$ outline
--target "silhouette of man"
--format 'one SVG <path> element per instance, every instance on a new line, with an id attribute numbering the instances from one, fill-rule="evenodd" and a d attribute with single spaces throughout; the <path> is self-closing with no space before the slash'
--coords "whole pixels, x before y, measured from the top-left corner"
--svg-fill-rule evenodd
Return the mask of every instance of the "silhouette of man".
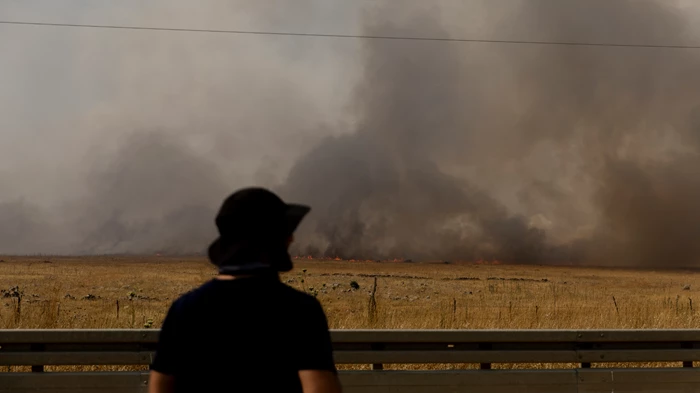
<path id="1" fill-rule="evenodd" d="M 282 284 L 278 273 L 292 270 L 293 264 L 287 250 L 293 239 L 293 233 L 310 208 L 302 205 L 287 204 L 270 191 L 259 188 L 246 188 L 235 193 L 225 200 L 216 218 L 220 236 L 209 248 L 209 260 L 219 268 L 218 276 L 174 301 L 164 321 L 150 374 L 149 393 L 213 392 L 264 392 L 341 393 L 334 360 L 326 316 L 320 304 L 314 297 Z"/>

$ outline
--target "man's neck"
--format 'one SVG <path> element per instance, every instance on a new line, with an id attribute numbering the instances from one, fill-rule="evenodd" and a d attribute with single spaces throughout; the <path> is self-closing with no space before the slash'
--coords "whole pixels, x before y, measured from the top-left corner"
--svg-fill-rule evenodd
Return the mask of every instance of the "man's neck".
<path id="1" fill-rule="evenodd" d="M 220 280 L 233 280 L 237 279 L 253 277 L 252 275 L 234 275 L 220 274 L 216 276 L 215 279 Z"/>

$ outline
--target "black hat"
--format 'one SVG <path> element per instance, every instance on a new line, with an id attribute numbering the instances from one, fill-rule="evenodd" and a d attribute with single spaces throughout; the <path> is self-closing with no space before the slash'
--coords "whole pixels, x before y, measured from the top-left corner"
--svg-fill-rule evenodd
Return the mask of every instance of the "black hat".
<path id="1" fill-rule="evenodd" d="M 246 188 L 236 192 L 225 200 L 216 218 L 216 223 L 220 236 L 208 249 L 209 260 L 220 268 L 220 273 L 247 273 L 260 270 L 288 271 L 292 269 L 292 262 L 287 250 L 285 242 L 294 232 L 302 220 L 311 209 L 308 206 L 284 203 L 277 195 L 263 188 Z M 267 261 L 255 260 L 263 252 L 268 256 Z"/>

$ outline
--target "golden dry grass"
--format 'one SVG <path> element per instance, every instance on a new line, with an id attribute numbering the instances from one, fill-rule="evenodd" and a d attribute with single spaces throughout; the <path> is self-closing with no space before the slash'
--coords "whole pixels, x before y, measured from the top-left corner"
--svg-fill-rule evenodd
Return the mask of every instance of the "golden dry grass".
<path id="1" fill-rule="evenodd" d="M 283 276 L 283 280 L 293 287 L 317 293 L 327 312 L 331 328 L 345 329 L 366 328 L 414 329 L 445 328 L 485 329 L 588 328 L 697 328 L 700 324 L 700 273 L 689 271 L 640 271 L 615 269 L 565 267 L 315 261 L 297 261 L 295 270 Z M 215 271 L 204 259 L 163 257 L 130 257 L 40 258 L 0 257 L 0 289 L 9 294 L 11 287 L 18 287 L 23 294 L 21 298 L 0 294 L 0 328 L 128 328 L 159 327 L 169 304 L 179 295 L 212 278 Z M 376 309 L 370 305 L 370 291 L 377 276 Z M 351 290 L 351 281 L 359 283 L 360 290 Z"/>
<path id="2" fill-rule="evenodd" d="M 296 268 L 281 278 L 289 285 L 316 294 L 326 310 L 331 328 L 340 329 L 376 328 L 401 329 L 529 329 L 647 328 L 697 328 L 700 324 L 700 314 L 695 301 L 700 299 L 700 271 L 650 271 L 598 268 L 528 266 L 311 261 L 296 261 Z M 149 257 L 87 257 L 83 258 L 55 257 L 0 257 L 0 296 L 0 329 L 25 328 L 67 329 L 84 328 L 158 328 L 171 301 L 181 294 L 212 278 L 216 271 L 206 260 L 199 258 Z M 133 370 L 146 368 L 139 366 L 60 367 L 48 367 L 47 371 Z M 473 364 L 447 365 L 388 365 L 387 369 L 462 369 L 479 367 Z M 578 364 L 498 364 L 493 368 L 574 368 Z M 675 367 L 671 364 L 624 364 L 607 366 L 634 367 Z M 343 365 L 340 369 L 367 369 L 368 365 Z M 5 368 L 0 371 L 28 371 L 27 366 Z M 370 294 L 376 277 L 377 287 L 374 303 Z M 21 299 L 12 295 L 13 288 L 20 289 Z M 356 291 L 350 287 L 353 280 L 360 286 Z"/>

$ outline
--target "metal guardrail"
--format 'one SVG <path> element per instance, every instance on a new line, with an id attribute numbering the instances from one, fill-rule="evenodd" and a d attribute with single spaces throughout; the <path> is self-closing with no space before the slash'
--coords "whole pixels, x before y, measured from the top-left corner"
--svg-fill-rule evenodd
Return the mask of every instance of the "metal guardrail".
<path id="1" fill-rule="evenodd" d="M 442 388 L 453 392 L 546 392 L 550 393 L 637 392 L 700 392 L 700 368 L 694 368 L 693 362 L 700 362 L 700 330 L 490 330 L 476 331 L 454 330 L 336 330 L 331 332 L 337 364 L 370 364 L 372 371 L 344 371 L 341 375 L 346 392 L 363 392 L 380 393 L 399 390 L 408 393 L 439 392 Z M 47 372 L 46 366 L 76 365 L 89 366 L 120 365 L 149 365 L 158 337 L 158 330 L 0 330 L 0 372 L 4 366 L 31 366 L 32 372 L 16 373 L 0 373 L 0 391 L 17 393 L 67 391 L 79 393 L 107 392 L 122 393 L 146 392 L 147 372 Z M 449 368 L 423 371 L 387 371 L 384 366 L 393 364 L 428 364 L 435 368 Z M 535 363 L 541 366 L 537 369 L 499 369 L 499 364 Z M 455 370 L 444 364 L 478 364 L 478 370 Z"/>

